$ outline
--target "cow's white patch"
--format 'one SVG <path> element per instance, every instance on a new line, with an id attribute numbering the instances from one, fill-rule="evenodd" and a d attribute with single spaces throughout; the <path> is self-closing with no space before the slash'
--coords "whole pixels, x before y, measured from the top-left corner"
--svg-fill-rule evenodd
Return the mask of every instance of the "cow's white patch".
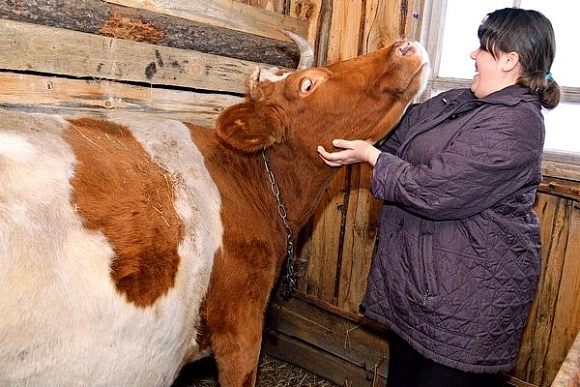
<path id="1" fill-rule="evenodd" d="M 32 158 L 36 156 L 36 150 L 26 139 L 19 136 L 14 133 L 8 132 L 0 132 L 0 154 L 2 157 L 16 161 L 24 161 Z"/>
<path id="2" fill-rule="evenodd" d="M 117 118 L 113 121 L 127 126 L 155 162 L 168 172 L 175 190 L 174 208 L 184 223 L 185 229 L 184 239 L 179 245 L 180 264 L 174 288 L 167 297 L 179 297 L 176 302 L 190 307 L 186 311 L 184 326 L 190 329 L 194 328 L 199 319 L 198 310 L 208 287 L 214 256 L 221 243 L 223 231 L 220 214 L 221 204 L 220 194 L 204 164 L 203 156 L 192 141 L 190 131 L 183 123 L 170 120 L 154 120 L 140 121 L 130 118 Z M 187 346 L 188 358 L 192 360 L 201 357 L 194 339 L 196 332 L 188 331 L 180 342 Z"/>
<path id="3" fill-rule="evenodd" d="M 71 203 L 70 180 L 74 174 L 75 156 L 60 134 L 69 124 L 60 118 L 46 115 L 29 115 L 0 111 L 0 135 L 11 140 L 0 145 L 0 325 L 0 386 L 152 386 L 169 385 L 187 355 L 195 353 L 195 324 L 198 320 L 199 306 L 208 284 L 214 254 L 221 241 L 220 200 L 217 190 L 204 167 L 201 155 L 192 143 L 184 126 L 174 122 L 127 122 L 135 135 L 155 161 L 177 177 L 175 206 L 185 225 L 185 237 L 179 249 L 181 259 L 175 287 L 148 308 L 137 308 L 118 293 L 110 275 L 110 267 L 113 251 L 104 234 L 85 230 Z"/>
<path id="4" fill-rule="evenodd" d="M 267 69 L 260 69 L 259 76 L 259 82 L 267 81 L 276 82 L 283 80 L 293 72 L 287 71 L 283 71 L 276 67 L 272 67 Z"/>

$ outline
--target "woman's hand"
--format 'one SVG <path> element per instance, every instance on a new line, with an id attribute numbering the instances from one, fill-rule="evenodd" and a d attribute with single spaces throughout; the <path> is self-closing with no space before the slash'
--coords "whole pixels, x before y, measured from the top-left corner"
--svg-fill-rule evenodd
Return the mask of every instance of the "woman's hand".
<path id="1" fill-rule="evenodd" d="M 344 149 L 344 150 L 332 153 L 327 152 L 322 146 L 318 146 L 317 149 L 319 155 L 326 164 L 332 167 L 337 167 L 362 162 L 366 162 L 374 166 L 381 152 L 381 151 L 368 142 L 361 140 L 355 140 L 351 141 L 340 139 L 335 139 L 332 143 L 335 147 Z"/>

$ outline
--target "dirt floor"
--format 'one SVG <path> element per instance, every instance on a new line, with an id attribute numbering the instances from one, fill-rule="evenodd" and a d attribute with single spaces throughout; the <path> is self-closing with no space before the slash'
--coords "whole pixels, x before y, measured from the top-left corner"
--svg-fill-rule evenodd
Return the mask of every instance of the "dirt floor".
<path id="1" fill-rule="evenodd" d="M 260 359 L 256 387 L 340 387 L 335 384 L 307 371 L 303 369 L 281 361 L 271 357 L 263 355 Z M 205 359 L 186 367 L 182 372 L 178 380 L 174 383 L 173 387 L 217 387 L 217 372 L 215 366 L 215 362 L 211 359 Z"/>

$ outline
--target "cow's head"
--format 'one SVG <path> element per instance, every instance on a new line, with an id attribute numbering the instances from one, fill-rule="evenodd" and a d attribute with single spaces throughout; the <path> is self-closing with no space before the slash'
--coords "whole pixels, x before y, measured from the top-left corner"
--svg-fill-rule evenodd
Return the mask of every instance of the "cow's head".
<path id="1" fill-rule="evenodd" d="M 332 139 L 336 138 L 369 140 L 374 142 L 385 136 L 399 120 L 408 104 L 424 87 L 426 80 L 428 57 L 423 47 L 417 43 L 399 41 L 390 46 L 356 58 L 338 62 L 326 67 L 302 69 L 302 60 L 298 70 L 288 74 L 270 70 L 266 76 L 257 68 L 248 81 L 248 91 L 245 102 L 229 107 L 217 119 L 217 133 L 221 140 L 240 151 L 251 152 L 267 148 L 279 142 L 285 142 L 311 149 L 315 158 L 317 144 L 329 147 Z"/>

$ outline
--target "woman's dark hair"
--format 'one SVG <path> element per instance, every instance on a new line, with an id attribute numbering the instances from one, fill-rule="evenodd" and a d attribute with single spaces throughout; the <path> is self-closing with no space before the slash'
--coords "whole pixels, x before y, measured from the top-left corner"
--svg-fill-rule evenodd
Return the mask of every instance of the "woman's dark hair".
<path id="1" fill-rule="evenodd" d="M 521 66 L 521 74 L 517 83 L 528 87 L 538 93 L 542 106 L 549 109 L 556 107 L 560 99 L 560 88 L 550 72 L 555 54 L 555 35 L 550 21 L 541 13 L 533 10 L 527 10 L 516 8 L 505 8 L 489 13 L 484 19 L 478 29 L 478 37 L 480 41 L 481 48 L 489 52 L 496 58 L 500 52 L 508 53 L 513 52 L 518 53 Z"/>

